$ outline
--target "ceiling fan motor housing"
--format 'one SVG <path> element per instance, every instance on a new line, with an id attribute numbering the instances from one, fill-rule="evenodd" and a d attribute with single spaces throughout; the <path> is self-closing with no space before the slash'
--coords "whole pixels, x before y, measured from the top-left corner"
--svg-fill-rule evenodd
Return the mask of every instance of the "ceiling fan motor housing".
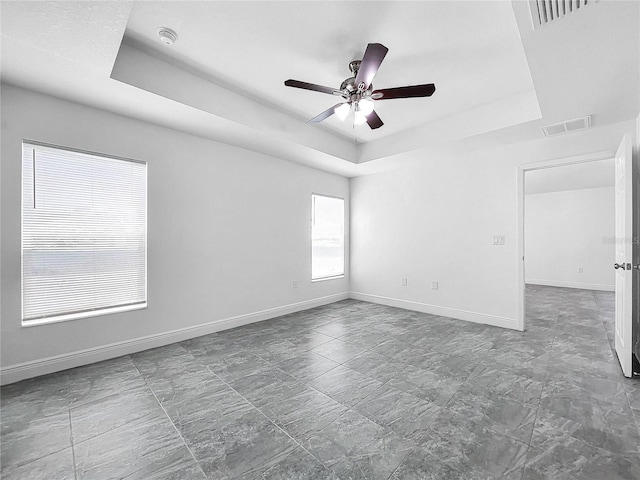
<path id="1" fill-rule="evenodd" d="M 353 76 L 346 79 L 341 83 L 340 90 L 341 90 L 347 93 L 351 101 L 358 100 L 363 96 L 365 96 L 371 93 L 373 89 L 373 85 L 371 83 L 366 90 L 359 89 L 359 86 L 355 84 L 355 80 L 357 76 L 362 60 L 354 60 L 349 63 L 349 69 L 353 74 Z M 358 98 L 353 98 L 354 96 L 359 90 Z"/>

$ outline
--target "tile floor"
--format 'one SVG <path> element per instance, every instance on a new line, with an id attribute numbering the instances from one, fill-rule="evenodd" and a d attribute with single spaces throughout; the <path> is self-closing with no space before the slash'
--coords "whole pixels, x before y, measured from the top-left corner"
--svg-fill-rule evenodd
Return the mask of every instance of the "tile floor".
<path id="1" fill-rule="evenodd" d="M 523 333 L 350 300 L 116 359 L 2 387 L 2 479 L 128 479 L 162 480 L 200 479 L 520 479 L 589 480 L 640 479 L 640 381 L 623 379 L 611 348 L 613 300 L 612 293 L 529 286 L 527 290 L 528 331 Z"/>

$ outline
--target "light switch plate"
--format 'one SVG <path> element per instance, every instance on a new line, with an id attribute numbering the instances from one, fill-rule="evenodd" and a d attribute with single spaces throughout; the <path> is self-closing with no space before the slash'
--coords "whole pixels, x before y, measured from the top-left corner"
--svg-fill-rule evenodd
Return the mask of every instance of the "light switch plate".
<path id="1" fill-rule="evenodd" d="M 505 243 L 505 236 L 503 235 L 494 235 L 493 238 L 493 245 L 504 245 Z"/>

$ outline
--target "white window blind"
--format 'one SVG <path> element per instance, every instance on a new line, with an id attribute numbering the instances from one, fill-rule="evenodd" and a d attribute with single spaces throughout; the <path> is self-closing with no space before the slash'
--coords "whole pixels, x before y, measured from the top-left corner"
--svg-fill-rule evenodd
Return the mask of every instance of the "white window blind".
<path id="1" fill-rule="evenodd" d="M 344 199 L 322 195 L 312 194 L 312 281 L 344 276 L 344 232 L 345 228 L 344 215 Z"/>
<path id="2" fill-rule="evenodd" d="M 147 163 L 43 145 L 31 142 L 23 142 L 22 269 L 22 314 L 24 324 L 54 321 L 146 307 L 146 231 Z"/>

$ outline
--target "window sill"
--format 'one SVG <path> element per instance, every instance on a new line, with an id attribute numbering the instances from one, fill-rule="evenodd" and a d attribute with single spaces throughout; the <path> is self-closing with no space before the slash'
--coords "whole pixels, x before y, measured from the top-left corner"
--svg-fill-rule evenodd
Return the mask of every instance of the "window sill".
<path id="1" fill-rule="evenodd" d="M 143 309 L 147 308 L 147 302 L 140 304 L 117 307 L 106 308 L 92 311 L 82 312 L 30 320 L 22 320 L 22 327 L 32 327 L 75 320 L 124 312 Z"/>
<path id="2" fill-rule="evenodd" d="M 327 281 L 331 280 L 344 278 L 346 276 L 343 274 L 334 276 L 329 277 L 325 277 L 314 279 L 311 280 L 312 283 Z"/>

